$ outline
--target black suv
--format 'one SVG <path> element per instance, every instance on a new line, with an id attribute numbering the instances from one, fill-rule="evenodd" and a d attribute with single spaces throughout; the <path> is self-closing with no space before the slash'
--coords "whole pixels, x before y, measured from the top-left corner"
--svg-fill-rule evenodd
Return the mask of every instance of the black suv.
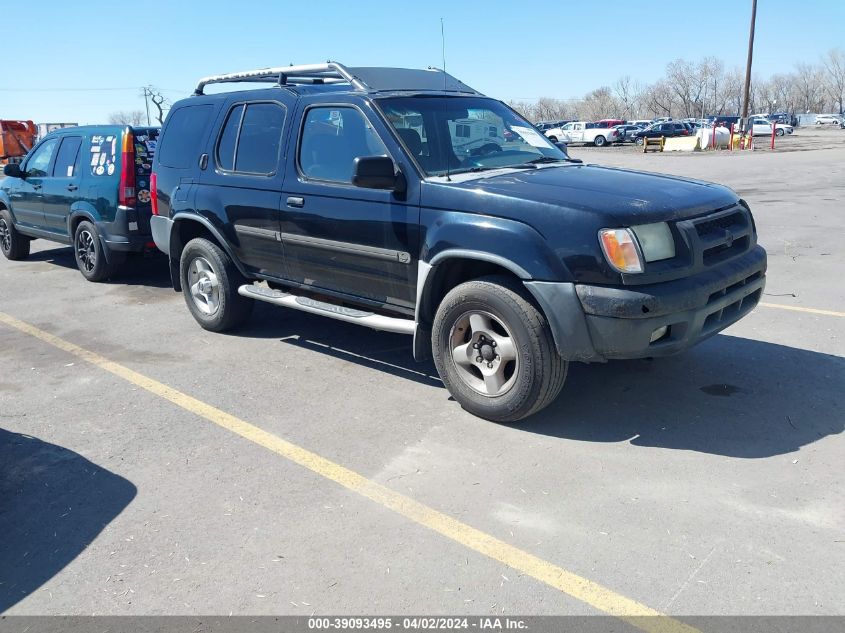
<path id="1" fill-rule="evenodd" d="M 102 281 L 114 273 L 125 260 L 127 254 L 154 248 L 149 227 L 151 212 L 150 176 L 159 128 L 115 126 L 81 126 L 56 130 L 43 138 L 28 154 L 22 163 L 6 165 L 4 171 L 6 178 L 0 182 L 0 249 L 8 259 L 23 259 L 29 255 L 31 239 L 41 238 L 74 246 L 76 263 L 83 276 L 90 281 Z"/>
<path id="2" fill-rule="evenodd" d="M 153 236 L 159 248 L 170 255 L 172 281 L 201 327 L 220 332 L 243 323 L 256 299 L 377 329 L 413 335 L 413 355 L 419 360 L 432 356 L 446 387 L 465 409 L 491 420 L 515 421 L 541 409 L 557 398 L 571 361 L 602 362 L 606 360 L 660 356 L 678 352 L 723 329 L 754 309 L 763 290 L 766 262 L 748 206 L 733 191 L 715 184 L 576 163 L 518 114 L 498 100 L 485 97 L 442 71 L 347 67 L 332 63 L 283 67 L 205 78 L 191 97 L 174 104 L 165 123 L 154 163 Z M 267 88 L 204 95 L 208 83 L 271 82 Z"/>
<path id="3" fill-rule="evenodd" d="M 677 121 L 669 121 L 665 122 L 658 122 L 653 124 L 645 129 L 633 134 L 634 142 L 638 145 L 642 145 L 645 138 L 673 137 L 682 136 L 689 136 L 693 133 L 691 124 Z"/>

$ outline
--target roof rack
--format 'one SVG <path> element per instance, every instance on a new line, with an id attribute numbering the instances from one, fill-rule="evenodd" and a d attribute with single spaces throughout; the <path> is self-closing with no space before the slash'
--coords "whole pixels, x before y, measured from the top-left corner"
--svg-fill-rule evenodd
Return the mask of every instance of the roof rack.
<path id="1" fill-rule="evenodd" d="M 342 83 L 351 85 L 353 89 L 364 92 L 368 91 L 415 90 L 429 91 L 433 90 L 473 94 L 479 93 L 442 70 L 430 67 L 425 70 L 369 67 L 349 68 L 337 62 L 328 61 L 322 64 L 294 65 L 251 70 L 205 77 L 198 82 L 194 95 L 203 95 L 205 86 L 212 84 L 248 82 L 270 82 L 281 86 L 295 84 L 329 84 Z"/>
<path id="2" fill-rule="evenodd" d="M 194 93 L 196 95 L 203 95 L 204 87 L 211 84 L 247 82 L 272 82 L 280 85 L 293 84 L 348 83 L 358 90 L 365 90 L 366 86 L 358 80 L 354 76 L 346 67 L 339 63 L 329 61 L 323 64 L 295 65 L 259 69 L 204 77 L 199 81 Z"/>

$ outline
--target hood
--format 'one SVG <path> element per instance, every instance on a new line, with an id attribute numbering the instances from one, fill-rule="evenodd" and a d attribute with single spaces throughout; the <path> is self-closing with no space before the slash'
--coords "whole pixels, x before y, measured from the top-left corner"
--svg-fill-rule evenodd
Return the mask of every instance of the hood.
<path id="1" fill-rule="evenodd" d="M 452 182 L 439 181 L 444 185 L 434 197 L 445 203 L 446 189 L 451 190 L 453 201 L 470 205 L 456 210 L 479 212 L 526 221 L 542 232 L 541 226 L 547 222 L 532 222 L 530 210 L 541 211 L 546 217 L 557 209 L 580 212 L 597 217 L 604 226 L 626 226 L 687 218 L 736 204 L 739 198 L 731 189 L 713 183 L 665 175 L 592 165 L 569 165 L 537 168 L 536 169 L 498 170 L 489 174 L 462 174 L 452 177 Z M 425 205 L 441 206 L 434 200 L 424 200 Z M 458 192 L 471 194 L 454 196 Z"/>

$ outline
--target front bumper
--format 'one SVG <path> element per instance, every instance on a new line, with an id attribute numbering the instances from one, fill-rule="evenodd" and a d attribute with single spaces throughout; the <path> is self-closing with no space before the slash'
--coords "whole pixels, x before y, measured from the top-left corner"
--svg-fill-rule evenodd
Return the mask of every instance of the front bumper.
<path id="1" fill-rule="evenodd" d="M 671 355 L 690 347 L 724 329 L 750 312 L 759 302 L 765 284 L 766 256 L 765 250 L 758 246 L 741 257 L 694 276 L 663 283 L 633 287 L 613 287 L 526 281 L 526 286 L 540 304 L 549 321 L 559 354 L 570 360 L 598 361 Z M 668 328 L 666 334 L 651 342 L 653 333 L 664 326 Z"/>

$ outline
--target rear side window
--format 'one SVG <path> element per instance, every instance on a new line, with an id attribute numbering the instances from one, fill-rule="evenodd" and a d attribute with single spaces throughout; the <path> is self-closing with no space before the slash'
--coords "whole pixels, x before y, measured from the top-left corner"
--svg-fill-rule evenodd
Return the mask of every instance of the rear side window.
<path id="1" fill-rule="evenodd" d="M 82 140 L 82 138 L 77 136 L 69 136 L 62 139 L 53 169 L 53 177 L 59 177 L 70 178 L 75 176 L 77 172 L 76 167 L 77 159 Z"/>
<path id="2" fill-rule="evenodd" d="M 201 105 L 182 107 L 171 114 L 157 149 L 159 163 L 163 166 L 180 169 L 186 169 L 196 163 L 202 151 L 201 144 L 205 136 L 214 107 L 210 104 Z"/>
<path id="3" fill-rule="evenodd" d="M 95 135 L 91 136 L 89 147 L 91 176 L 110 176 L 115 173 L 118 153 L 118 135 Z"/>
<path id="4" fill-rule="evenodd" d="M 244 105 L 239 105 L 232 109 L 228 116 L 218 144 L 217 153 L 217 161 L 219 166 L 223 169 L 229 171 L 234 170 L 235 154 L 236 144 L 244 108 Z"/>
<path id="5" fill-rule="evenodd" d="M 259 103 L 239 104 L 230 111 L 218 142 L 217 151 L 217 163 L 221 169 L 249 174 L 268 175 L 274 174 L 277 168 L 285 117 L 285 110 L 279 103 Z"/>

